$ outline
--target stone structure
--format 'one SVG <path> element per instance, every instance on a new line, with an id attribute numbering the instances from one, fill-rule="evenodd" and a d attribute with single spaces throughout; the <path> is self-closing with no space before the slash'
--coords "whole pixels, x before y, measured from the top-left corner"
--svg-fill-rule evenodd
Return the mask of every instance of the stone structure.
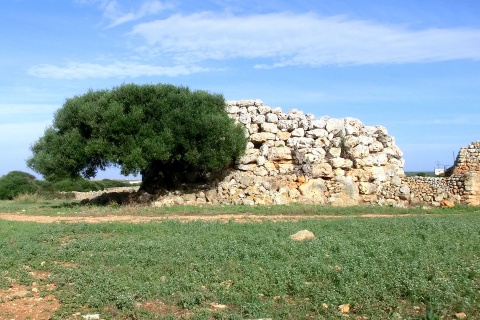
<path id="1" fill-rule="evenodd" d="M 480 141 L 476 141 L 471 143 L 468 147 L 461 148 L 453 167 L 447 170 L 447 173 L 452 174 L 478 173 L 480 173 Z"/>
<path id="2" fill-rule="evenodd" d="M 260 100 L 244 100 L 227 102 L 227 111 L 230 116 L 244 125 L 249 142 L 244 156 L 231 168 L 226 171 L 223 179 L 217 182 L 214 188 L 194 193 L 184 193 L 179 191 L 160 197 L 156 205 L 210 203 L 256 205 L 283 204 L 298 202 L 307 203 L 339 205 L 376 204 L 405 206 L 409 204 L 410 196 L 410 187 L 404 176 L 402 152 L 395 144 L 394 139 L 383 126 L 366 126 L 359 120 L 352 118 L 337 119 L 325 117 L 319 119 L 295 109 L 285 113 L 282 109 L 265 106 Z"/>
<path id="3" fill-rule="evenodd" d="M 439 206 L 446 204 L 457 204 L 480 205 L 480 140 L 460 150 L 455 166 L 448 171 L 452 174 L 447 177 L 406 177 L 403 170 L 404 162 L 401 151 L 395 144 L 395 140 L 383 126 L 366 126 L 359 120 L 352 118 L 337 119 L 325 117 L 319 119 L 295 109 L 285 113 L 282 109 L 265 106 L 260 100 L 227 101 L 227 112 L 234 119 L 244 125 L 248 142 L 245 154 L 212 185 L 196 186 L 162 194 L 154 202 L 155 206 L 176 205 L 228 204 L 259 205 L 305 203 L 343 206 L 354 205 L 385 205 L 403 207 L 414 205 Z M 75 198 L 92 197 L 74 194 Z"/>

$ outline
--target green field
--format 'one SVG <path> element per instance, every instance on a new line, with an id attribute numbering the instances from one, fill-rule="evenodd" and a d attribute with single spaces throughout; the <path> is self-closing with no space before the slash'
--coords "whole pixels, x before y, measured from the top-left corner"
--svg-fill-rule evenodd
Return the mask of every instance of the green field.
<path id="1" fill-rule="evenodd" d="M 434 211 L 437 215 L 406 216 L 423 211 L 365 207 L 339 209 L 326 207 L 284 206 L 265 208 L 249 208 L 249 212 L 262 214 L 322 213 L 332 212 L 345 215 L 386 211 L 396 217 L 367 219 L 358 218 L 305 220 L 297 222 L 235 223 L 166 221 L 160 223 L 42 224 L 27 222 L 0 221 L 0 290 L 8 288 L 13 283 L 28 285 L 35 281 L 42 285 L 55 284 L 54 294 L 61 306 L 52 319 L 69 319 L 74 313 L 89 314 L 99 313 L 103 319 L 317 319 L 454 319 L 457 313 L 463 312 L 471 319 L 480 319 L 480 215 L 477 208 L 455 208 Z M 312 231 L 317 239 L 303 242 L 292 241 L 288 236 L 304 228 Z M 89 208 L 86 213 L 119 214 L 127 209 L 116 208 Z M 0 211 L 21 209 L 21 204 L 1 202 Z M 226 207 L 219 209 L 196 208 L 204 213 L 244 210 Z M 76 206 L 70 207 L 63 205 L 62 210 L 68 214 L 86 214 Z M 38 211 L 51 215 L 58 209 L 49 204 Z M 137 209 L 140 214 L 156 214 L 153 208 Z M 349 304 L 350 311 L 342 315 L 337 306 Z M 31 270 L 48 275 L 43 279 L 33 278 Z M 171 209 L 167 212 L 189 212 L 189 208 Z M 42 205 L 24 207 L 31 213 Z M 2 315 L 2 301 L 0 301 L 0 319 Z M 166 213 L 158 209 L 157 215 Z"/>

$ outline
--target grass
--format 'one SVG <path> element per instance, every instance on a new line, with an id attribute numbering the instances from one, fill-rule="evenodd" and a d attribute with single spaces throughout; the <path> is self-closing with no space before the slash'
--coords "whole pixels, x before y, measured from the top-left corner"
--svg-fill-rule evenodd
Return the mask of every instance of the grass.
<path id="1" fill-rule="evenodd" d="M 79 205 L 79 201 L 47 200 L 37 202 L 5 200 L 0 202 L 0 213 L 16 213 L 21 212 L 26 215 L 71 216 L 91 216 L 124 215 L 159 216 L 167 214 L 187 215 L 238 214 L 279 215 L 341 215 L 346 216 L 367 214 L 386 214 L 391 215 L 414 214 L 434 214 L 467 213 L 480 212 L 479 207 L 458 206 L 454 208 L 433 208 L 426 210 L 419 207 L 403 208 L 399 208 L 380 206 L 369 206 L 337 207 L 318 205 L 306 205 L 302 204 L 284 205 L 262 206 L 220 205 L 158 207 L 142 206 L 120 206 L 116 205 L 104 206 L 83 206 Z"/>
<path id="2" fill-rule="evenodd" d="M 171 221 L 160 223 L 130 224 L 115 223 L 95 224 L 56 224 L 48 225 L 0 221 L 0 288 L 7 288 L 13 279 L 25 285 L 35 282 L 56 284 L 55 295 L 62 305 L 53 318 L 64 319 L 77 312 L 84 314 L 100 313 L 103 319 L 174 319 L 182 317 L 193 319 L 341 319 L 338 305 L 350 304 L 349 319 L 428 319 L 453 318 L 456 312 L 465 312 L 470 319 L 480 318 L 480 215 L 473 212 L 461 214 L 451 210 L 440 216 L 415 216 L 386 219 L 313 220 L 296 222 L 232 223 L 204 222 L 181 223 Z M 311 230 L 318 239 L 305 242 L 295 242 L 289 239 L 289 235 L 303 229 Z M 28 268 L 49 274 L 48 278 L 36 280 L 27 272 Z M 226 309 L 213 310 L 212 303 L 226 305 Z M 286 212 L 288 207 L 275 207 Z M 362 208 L 368 213 L 372 208 Z"/>
<path id="3" fill-rule="evenodd" d="M 44 202 L 45 200 L 45 198 L 41 195 L 37 193 L 24 193 L 18 195 L 13 198 L 13 202 L 23 204 L 33 203 L 37 203 Z"/>

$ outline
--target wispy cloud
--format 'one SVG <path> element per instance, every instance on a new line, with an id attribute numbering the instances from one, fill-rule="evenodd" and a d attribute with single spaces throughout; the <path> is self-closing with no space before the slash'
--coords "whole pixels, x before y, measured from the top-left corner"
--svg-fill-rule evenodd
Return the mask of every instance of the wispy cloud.
<path id="1" fill-rule="evenodd" d="M 108 27 L 110 28 L 129 22 L 138 20 L 146 16 L 153 15 L 174 7 L 173 3 L 169 2 L 164 2 L 156 0 L 152 0 L 140 2 L 140 5 L 136 8 L 130 11 L 126 11 L 120 3 L 116 0 L 76 0 L 76 2 L 83 4 L 97 4 L 103 12 L 103 16 L 111 22 Z"/>
<path id="2" fill-rule="evenodd" d="M 72 62 L 61 66 L 46 64 L 39 65 L 31 67 L 27 72 L 32 76 L 44 78 L 67 79 L 105 78 L 118 77 L 122 78 L 127 77 L 154 76 L 177 76 L 208 71 L 208 69 L 196 66 L 176 65 L 178 66 L 167 67 L 127 62 L 120 62 L 104 65 L 92 63 L 84 63 Z"/>
<path id="3" fill-rule="evenodd" d="M 147 52 L 161 56 L 171 56 L 180 61 L 201 61 L 209 59 L 220 60 L 239 58 L 256 59 L 269 59 L 266 63 L 256 63 L 256 68 L 268 68 L 292 66 L 357 65 L 410 63 L 467 59 L 480 60 L 480 29 L 438 29 L 412 30 L 403 26 L 385 25 L 370 21 L 349 19 L 343 16 L 321 18 L 314 14 L 275 13 L 240 16 L 204 12 L 189 15 L 177 14 L 162 20 L 157 20 L 136 25 L 130 33 L 144 39 L 146 43 L 143 49 Z"/>
<path id="4" fill-rule="evenodd" d="M 403 26 L 382 24 L 370 21 L 350 19 L 344 16 L 338 16 L 323 18 L 313 14 L 276 13 L 242 16 L 208 12 L 189 14 L 176 14 L 164 19 L 136 24 L 128 35 L 141 40 L 135 51 L 145 61 L 161 61 L 163 66 L 132 61 L 116 62 L 104 64 L 97 63 L 71 62 L 64 65 L 42 64 L 31 67 L 28 71 L 31 76 L 46 78 L 69 79 L 154 76 L 177 76 L 213 70 L 202 66 L 207 63 L 237 59 L 246 59 L 251 61 L 252 68 L 262 69 L 285 67 L 309 67 L 387 64 L 419 63 L 454 60 L 480 60 L 480 29 L 468 28 L 434 29 L 414 30 Z M 159 1 L 148 1 L 143 3 L 138 10 L 133 13 L 121 14 L 116 1 L 96 0 L 101 2 L 104 13 L 112 22 L 112 26 L 139 19 L 162 10 L 168 5 Z"/>

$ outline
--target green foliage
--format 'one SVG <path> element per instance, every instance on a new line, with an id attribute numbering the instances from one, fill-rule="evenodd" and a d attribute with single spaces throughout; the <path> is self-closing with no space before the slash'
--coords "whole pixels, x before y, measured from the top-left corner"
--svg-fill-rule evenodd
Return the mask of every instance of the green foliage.
<path id="1" fill-rule="evenodd" d="M 45 198 L 41 195 L 37 193 L 23 193 L 14 197 L 13 200 L 14 202 L 23 203 L 37 203 L 45 201 Z"/>
<path id="2" fill-rule="evenodd" d="M 453 318 L 456 312 L 465 312 L 471 320 L 480 318 L 479 303 L 480 255 L 480 215 L 471 213 L 458 215 L 401 217 L 386 219 L 315 220 L 294 222 L 238 223 L 195 222 L 185 223 L 166 221 L 161 223 L 135 224 L 110 223 L 100 224 L 61 224 L 43 225 L 32 223 L 5 222 L 0 224 L 0 286 L 8 287 L 9 278 L 28 286 L 34 281 L 40 281 L 40 288 L 50 282 L 56 284 L 55 295 L 62 303 L 54 318 L 67 318 L 80 309 L 84 313 L 100 313 L 105 319 L 176 319 L 182 314 L 191 314 L 190 319 L 258 319 L 262 318 L 285 319 L 339 319 L 345 317 L 338 310 L 338 305 L 350 303 L 349 318 L 390 319 L 422 319 Z M 303 229 L 310 229 L 318 239 L 305 242 L 295 242 L 289 239 L 289 235 Z M 48 273 L 50 277 L 40 280 L 31 278 L 24 266 Z M 209 306 L 213 302 L 226 305 L 228 309 L 215 311 Z"/>
<path id="3" fill-rule="evenodd" d="M 243 128 L 228 117 L 223 96 L 202 91 L 191 91 L 187 88 L 161 84 L 153 85 L 143 85 L 127 84 L 110 90 L 90 91 L 83 95 L 68 99 L 60 110 L 56 112 L 53 124 L 32 147 L 33 156 L 27 161 L 30 168 L 42 174 L 49 180 L 58 180 L 82 176 L 86 178 L 94 177 L 98 169 L 102 170 L 111 165 L 119 165 L 122 174 L 143 174 L 154 180 L 164 177 L 162 181 L 153 181 L 160 184 L 171 184 L 177 179 L 185 179 L 186 173 L 201 172 L 205 175 L 223 168 L 232 162 L 244 152 L 246 141 Z"/>
<path id="4" fill-rule="evenodd" d="M 12 171 L 7 174 L 1 177 L 0 178 L 0 199 L 4 200 L 9 199 L 14 199 L 17 195 L 27 193 L 33 193 L 37 191 L 38 187 L 36 184 L 35 177 L 32 175 L 24 172 L 18 171 Z"/>
<path id="5" fill-rule="evenodd" d="M 95 181 L 86 180 L 81 178 L 71 179 L 67 179 L 56 181 L 51 181 L 37 180 L 33 175 L 19 171 L 13 171 L 4 176 L 0 177 L 0 200 L 15 200 L 18 202 L 39 202 L 45 197 L 50 198 L 59 192 L 77 191 L 82 192 L 103 190 L 108 188 L 123 187 L 127 187 L 131 186 L 128 182 L 106 179 Z"/>

